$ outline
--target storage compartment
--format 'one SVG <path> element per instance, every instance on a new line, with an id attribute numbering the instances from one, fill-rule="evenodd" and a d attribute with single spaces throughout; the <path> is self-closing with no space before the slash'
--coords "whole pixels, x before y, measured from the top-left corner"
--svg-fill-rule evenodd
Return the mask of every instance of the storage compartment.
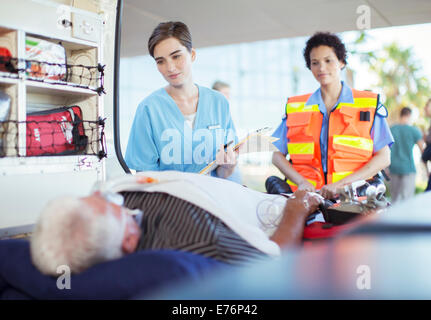
<path id="1" fill-rule="evenodd" d="M 34 37 L 26 36 L 25 49 L 26 53 L 25 58 L 25 74 L 29 79 L 40 80 L 50 80 L 54 82 L 58 81 L 67 82 L 67 65 L 65 48 L 59 43 L 55 43 Z"/>
<path id="2" fill-rule="evenodd" d="M 53 84 L 61 84 L 79 88 L 89 89 L 99 92 L 103 86 L 103 68 L 98 65 L 98 53 L 97 48 L 83 44 L 57 40 L 33 35 L 27 35 L 26 40 L 26 74 L 30 80 L 41 81 Z"/>
<path id="3" fill-rule="evenodd" d="M 102 74 L 99 71 L 97 60 L 97 49 L 93 48 L 75 49 L 68 48 L 66 49 L 68 60 L 68 81 L 75 84 L 78 84 L 83 87 L 87 87 L 91 89 L 97 89 L 103 86 Z"/>
<path id="4" fill-rule="evenodd" d="M 27 115 L 34 114 L 49 114 L 53 110 L 66 107 L 79 106 L 81 115 L 81 121 L 84 132 L 80 136 L 86 136 L 86 145 L 85 149 L 75 153 L 76 154 L 92 155 L 100 157 L 105 156 L 104 127 L 104 121 L 99 117 L 98 106 L 98 101 L 99 97 L 95 94 L 82 93 L 66 91 L 58 92 L 58 90 L 29 86 L 27 88 Z M 53 136 L 59 134 L 58 127 L 64 128 L 65 137 L 70 136 L 71 132 L 67 132 L 67 128 L 73 125 L 65 119 L 63 123 L 59 119 L 52 124 Z M 30 155 L 60 155 L 52 152 L 52 148 L 48 148 L 43 152 L 30 152 Z M 27 125 L 27 139 L 34 137 L 34 133 L 29 133 Z M 40 122 L 40 125 L 46 128 L 46 120 Z M 33 130 L 38 128 L 38 124 L 32 124 Z M 28 150 L 30 143 L 28 140 L 26 144 Z M 51 138 L 44 136 L 45 140 Z M 83 143 L 82 137 L 79 144 Z M 52 141 L 57 140 L 52 137 Z M 64 155 L 69 154 L 65 151 Z M 28 121 L 33 118 L 27 118 Z M 48 134 L 45 128 L 45 134 Z"/>
<path id="5" fill-rule="evenodd" d="M 0 77 L 13 78 L 18 78 L 17 69 L 17 58 L 18 54 L 17 45 L 17 31 L 12 30 L 0 27 Z"/>
<path id="6" fill-rule="evenodd" d="M 88 140 L 85 150 L 81 150 L 80 154 L 97 156 L 100 158 L 105 156 L 104 137 L 104 122 L 100 117 L 100 105 L 102 100 L 100 96 L 103 92 L 103 68 L 99 67 L 98 46 L 78 41 L 74 42 L 50 38 L 35 34 L 27 34 L 21 31 L 0 27 L 0 46 L 5 48 L 4 52 L 11 56 L 11 62 L 15 69 L 14 72 L 0 71 L 0 90 L 10 96 L 10 108 L 8 118 L 0 119 L 0 157 L 26 157 L 29 146 L 27 142 L 28 132 L 27 114 L 37 112 L 69 106 L 78 105 L 82 110 L 82 124 Z M 57 155 L 59 154 L 48 152 L 37 155 Z M 0 66 L 6 60 L 0 58 Z M 30 151 L 30 156 L 36 153 Z"/>
<path id="7" fill-rule="evenodd" d="M 10 99 L 7 107 L 4 100 L 0 102 L 0 157 L 12 157 L 18 155 L 18 125 L 17 102 L 17 98 L 18 92 L 16 84 L 9 84 L 0 82 L 0 91 L 3 95 L 4 98 L 4 93 Z"/>
<path id="8" fill-rule="evenodd" d="M 10 62 L 14 67 L 13 71 L 4 68 L 0 72 L 0 91 L 6 93 L 10 98 L 10 109 L 7 116 L 0 120 L 0 191 L 2 195 L 2 210 L 0 210 L 0 234 L 12 235 L 21 232 L 35 222 L 42 206 L 55 196 L 73 193 L 81 195 L 87 194 L 96 181 L 104 180 L 105 174 L 105 162 L 101 159 L 106 156 L 104 145 L 103 96 L 103 72 L 101 56 L 103 26 L 101 16 L 95 13 L 79 11 L 79 16 L 91 19 L 96 32 L 99 36 L 91 40 L 72 36 L 72 28 L 66 28 L 61 23 L 57 5 L 51 1 L 22 0 L 9 2 L 6 10 L 0 10 L 0 44 L 7 59 L 0 60 L 0 65 Z M 52 149 L 47 152 L 26 152 L 30 148 L 27 144 L 28 128 L 27 114 L 78 105 L 82 110 L 81 136 L 86 135 L 85 150 L 67 155 L 58 153 L 56 149 Z M 71 138 L 72 119 L 66 116 L 66 120 L 54 118 L 47 121 L 54 121 L 66 140 Z M 26 40 L 33 40 L 32 46 L 37 49 L 37 42 L 45 41 L 45 55 L 37 54 L 30 57 L 26 55 Z M 71 14 L 77 14 L 75 8 L 67 6 L 72 11 L 63 18 L 71 21 Z M 57 53 L 51 52 L 49 48 L 60 48 Z M 39 127 L 33 126 L 33 133 Z M 25 201 L 21 201 L 24 194 Z"/>

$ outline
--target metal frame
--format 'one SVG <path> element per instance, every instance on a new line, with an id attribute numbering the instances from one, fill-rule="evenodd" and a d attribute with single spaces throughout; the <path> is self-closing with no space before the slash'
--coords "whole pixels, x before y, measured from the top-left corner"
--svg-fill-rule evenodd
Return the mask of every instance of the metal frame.
<path id="1" fill-rule="evenodd" d="M 116 21 L 115 34 L 115 43 L 114 66 L 114 114 L 113 118 L 114 124 L 114 143 L 116 155 L 119 162 L 121 166 L 126 173 L 131 173 L 131 172 L 124 159 L 122 154 L 120 142 L 120 123 L 119 100 L 119 86 L 120 64 L 120 58 L 121 36 L 122 15 L 123 9 L 123 0 L 118 0 L 117 3 Z"/>

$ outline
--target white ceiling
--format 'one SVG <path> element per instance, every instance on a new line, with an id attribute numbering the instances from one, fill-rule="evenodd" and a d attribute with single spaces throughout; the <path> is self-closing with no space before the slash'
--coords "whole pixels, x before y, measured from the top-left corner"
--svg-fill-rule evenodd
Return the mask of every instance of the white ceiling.
<path id="1" fill-rule="evenodd" d="M 365 5 L 370 8 L 371 16 L 371 28 L 375 28 L 424 23 L 431 22 L 431 0 L 124 0 L 121 56 L 130 56 L 147 54 L 147 42 L 151 32 L 159 22 L 170 21 L 184 21 L 189 27 L 192 34 L 193 44 L 196 48 L 209 46 L 310 35 L 317 31 L 326 31 L 337 32 L 357 30 L 358 6 Z"/>

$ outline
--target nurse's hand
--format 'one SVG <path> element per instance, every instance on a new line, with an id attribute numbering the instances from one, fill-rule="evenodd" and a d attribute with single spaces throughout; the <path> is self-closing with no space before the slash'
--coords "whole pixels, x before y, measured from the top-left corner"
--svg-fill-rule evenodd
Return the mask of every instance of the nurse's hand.
<path id="1" fill-rule="evenodd" d="M 217 176 L 222 178 L 226 178 L 230 176 L 233 172 L 237 163 L 237 158 L 238 154 L 237 153 L 233 151 L 231 147 L 227 147 L 225 152 L 224 147 L 224 145 L 221 145 L 219 150 L 216 155 L 216 163 L 219 165 L 217 169 Z"/>

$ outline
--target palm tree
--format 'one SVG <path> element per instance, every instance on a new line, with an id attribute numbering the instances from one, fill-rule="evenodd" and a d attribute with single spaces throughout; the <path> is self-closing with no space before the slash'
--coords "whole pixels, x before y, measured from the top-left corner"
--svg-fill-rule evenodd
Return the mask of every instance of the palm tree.
<path id="1" fill-rule="evenodd" d="M 414 53 L 412 48 L 403 48 L 398 44 L 394 42 L 385 46 L 380 50 L 364 52 L 360 52 L 357 47 L 367 41 L 368 36 L 365 32 L 361 32 L 353 44 L 354 49 L 351 53 L 360 54 L 361 60 L 369 65 L 370 72 L 376 76 L 378 80 L 374 87 L 383 94 L 383 100 L 385 105 L 389 111 L 389 122 L 393 122 L 397 117 L 401 108 L 405 106 L 414 106 L 419 108 L 423 112 L 424 105 L 431 95 L 431 88 L 429 80 L 421 74 L 422 68 L 420 62 L 416 60 Z"/>

